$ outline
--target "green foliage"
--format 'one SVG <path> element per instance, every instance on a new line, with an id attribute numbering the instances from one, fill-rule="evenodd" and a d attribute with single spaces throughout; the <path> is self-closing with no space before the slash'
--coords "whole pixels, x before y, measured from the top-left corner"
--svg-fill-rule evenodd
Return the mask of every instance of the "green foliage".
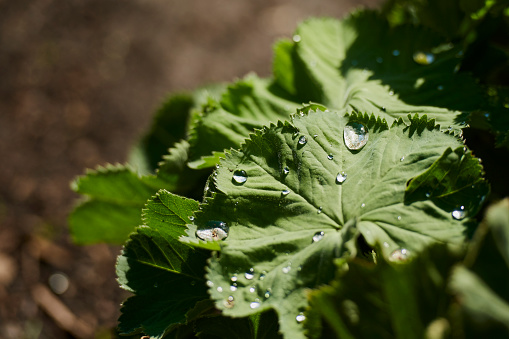
<path id="1" fill-rule="evenodd" d="M 69 218 L 73 239 L 82 245 L 99 242 L 122 243 L 127 239 L 116 266 L 120 286 L 134 294 L 123 303 L 118 330 L 124 335 L 139 333 L 155 338 L 423 338 L 465 338 L 509 336 L 509 206 L 507 200 L 489 209 L 481 223 L 484 204 L 509 195 L 506 163 L 509 141 L 509 15 L 508 4 L 501 0 L 415 1 L 389 0 L 381 12 L 358 10 L 343 19 L 308 19 L 298 27 L 293 38 L 280 40 L 274 47 L 273 78 L 261 79 L 252 74 L 229 85 L 212 86 L 168 98 L 156 113 L 150 130 L 132 151 L 129 165 L 99 167 L 74 180 L 72 188 L 85 197 Z"/>

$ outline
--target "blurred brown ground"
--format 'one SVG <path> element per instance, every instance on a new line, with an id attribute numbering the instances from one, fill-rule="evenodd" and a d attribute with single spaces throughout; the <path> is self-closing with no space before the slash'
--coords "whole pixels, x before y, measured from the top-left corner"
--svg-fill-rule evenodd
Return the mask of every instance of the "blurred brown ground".
<path id="1" fill-rule="evenodd" d="M 69 182 L 87 168 L 106 163 L 125 162 L 129 148 L 149 125 L 152 112 L 168 92 L 185 90 L 209 83 L 232 80 L 253 71 L 262 76 L 270 76 L 273 42 L 282 37 L 290 37 L 298 22 L 310 16 L 341 17 L 358 5 L 376 6 L 380 0 L 309 1 L 183 0 L 81 0 L 65 1 L 43 0 L 0 0 L 0 338 L 109 338 L 116 324 L 120 303 L 126 297 L 115 282 L 114 265 L 120 248 L 103 245 L 76 247 L 69 240 L 66 219 L 77 197 L 69 188 Z M 63 284 L 63 293 L 57 294 L 59 286 L 50 287 L 50 278 Z"/>

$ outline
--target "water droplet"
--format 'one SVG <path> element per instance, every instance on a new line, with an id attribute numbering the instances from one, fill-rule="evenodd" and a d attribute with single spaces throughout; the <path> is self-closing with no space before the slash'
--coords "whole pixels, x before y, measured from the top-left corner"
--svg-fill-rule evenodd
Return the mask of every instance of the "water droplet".
<path id="1" fill-rule="evenodd" d="M 290 266 L 283 267 L 282 270 L 283 273 L 286 274 L 291 270 L 291 266 L 289 265 Z"/>
<path id="2" fill-rule="evenodd" d="M 452 131 L 453 129 L 450 125 L 447 129 L 448 131 Z"/>
<path id="3" fill-rule="evenodd" d="M 208 280 L 207 279 L 206 284 L 208 287 L 213 287 L 214 285 L 214 283 L 212 281 Z"/>
<path id="4" fill-rule="evenodd" d="M 392 55 L 395 56 L 399 56 L 400 55 L 400 51 L 396 49 L 392 51 Z"/>
<path id="5" fill-rule="evenodd" d="M 264 280 L 265 276 L 266 276 L 266 272 L 264 271 L 260 274 L 259 279 L 260 280 Z"/>
<path id="6" fill-rule="evenodd" d="M 425 195 L 428 199 L 431 195 L 428 191 Z"/>
<path id="7" fill-rule="evenodd" d="M 315 233 L 312 239 L 312 242 L 317 242 L 321 240 L 324 236 L 324 232 L 322 231 Z"/>
<path id="8" fill-rule="evenodd" d="M 435 56 L 431 53 L 425 53 L 420 51 L 415 53 L 414 52 L 413 58 L 416 63 L 423 65 L 428 65 L 434 62 L 435 58 Z"/>
<path id="9" fill-rule="evenodd" d="M 232 284 L 230 287 L 230 291 L 234 292 L 235 290 L 236 292 L 237 288 L 236 284 Z"/>
<path id="10" fill-rule="evenodd" d="M 392 91 L 389 91 L 389 95 L 392 96 L 394 95 L 394 91 L 390 90 Z"/>
<path id="11" fill-rule="evenodd" d="M 257 290 L 256 289 L 253 285 L 252 288 L 251 286 L 249 290 L 252 294 L 253 293 Z"/>
<path id="12" fill-rule="evenodd" d="M 290 171 L 288 167 L 284 167 L 282 172 L 283 172 L 284 175 L 288 175 Z"/>
<path id="13" fill-rule="evenodd" d="M 441 85 L 439 85 L 438 87 L 437 85 L 437 90 L 441 91 L 445 88 Z"/>
<path id="14" fill-rule="evenodd" d="M 297 43 L 301 41 L 301 36 L 299 35 L 294 35 L 292 39 L 293 41 Z"/>
<path id="15" fill-rule="evenodd" d="M 247 175 L 245 171 L 243 170 L 236 170 L 233 174 L 233 181 L 238 184 L 244 184 L 247 180 Z"/>
<path id="16" fill-rule="evenodd" d="M 333 160 L 333 154 L 329 153 L 327 157 L 328 160 Z"/>
<path id="17" fill-rule="evenodd" d="M 359 123 L 350 123 L 345 126 L 344 131 L 344 140 L 347 148 L 351 150 L 358 150 L 365 146 L 367 142 L 369 137 L 369 133 L 366 127 Z"/>
<path id="18" fill-rule="evenodd" d="M 383 63 L 383 58 L 381 57 L 377 57 L 376 60 L 377 63 Z"/>
<path id="19" fill-rule="evenodd" d="M 411 252 L 406 249 L 402 248 L 403 249 L 398 249 L 392 252 L 389 258 L 390 261 L 395 262 L 399 262 L 406 261 L 409 257 Z"/>
<path id="20" fill-rule="evenodd" d="M 253 279 L 254 275 L 254 270 L 255 269 L 251 268 L 245 273 L 245 278 L 249 280 Z"/>
<path id="21" fill-rule="evenodd" d="M 301 136 L 298 141 L 298 144 L 301 145 L 305 145 L 307 142 L 307 140 L 305 136 Z"/>
<path id="22" fill-rule="evenodd" d="M 460 206 L 460 208 L 452 212 L 452 217 L 457 220 L 461 220 L 465 218 L 467 214 L 464 206 Z"/>
<path id="23" fill-rule="evenodd" d="M 403 218 L 400 216 L 398 216 L 397 219 L 399 221 Z"/>
<path id="24" fill-rule="evenodd" d="M 386 242 L 385 243 L 384 241 L 383 246 L 387 248 L 389 247 L 389 244 Z"/>
<path id="25" fill-rule="evenodd" d="M 403 155 L 400 159 L 401 162 L 404 161 L 405 157 Z"/>
<path id="26" fill-rule="evenodd" d="M 232 308 L 234 305 L 234 300 L 233 296 L 230 296 L 226 299 L 228 300 L 225 300 L 224 304 L 225 308 Z"/>
<path id="27" fill-rule="evenodd" d="M 236 282 L 238 279 L 237 274 L 235 274 L 229 279 L 233 282 Z"/>
<path id="28" fill-rule="evenodd" d="M 364 208 L 366 206 L 365 203 L 362 203 L 361 206 L 361 208 Z"/>
<path id="29" fill-rule="evenodd" d="M 381 107 L 381 111 L 386 112 L 386 107 L 382 106 L 384 107 Z"/>
<path id="30" fill-rule="evenodd" d="M 269 289 L 267 289 L 264 295 L 265 298 L 269 298 L 272 294 L 271 290 Z"/>
<path id="31" fill-rule="evenodd" d="M 322 213 L 322 207 L 320 206 L 317 211 L 317 215 L 318 214 Z"/>
<path id="32" fill-rule="evenodd" d="M 191 222 L 194 221 L 195 217 L 194 219 L 194 216 L 190 216 L 189 219 Z"/>
<path id="33" fill-rule="evenodd" d="M 318 136 L 319 135 L 315 134 L 314 133 L 313 138 L 317 138 Z M 327 110 L 326 109 L 326 111 L 327 111 Z"/>
<path id="34" fill-rule="evenodd" d="M 196 236 L 202 240 L 207 241 L 216 241 L 225 239 L 228 235 L 228 231 L 229 229 L 225 222 L 219 221 L 209 221 L 207 224 L 208 228 L 204 229 L 200 229 L 196 231 Z"/>
<path id="35" fill-rule="evenodd" d="M 296 316 L 296 321 L 299 323 L 303 322 L 306 318 L 304 314 L 302 312 L 300 313 Z"/>
<path id="36" fill-rule="evenodd" d="M 282 191 L 281 192 L 281 196 L 286 197 L 290 192 L 290 191 L 286 189 Z"/>
<path id="37" fill-rule="evenodd" d="M 339 173 L 338 173 L 336 178 L 336 182 L 337 184 L 341 184 L 346 181 L 347 177 L 347 175 L 344 171 Z"/>
<path id="38" fill-rule="evenodd" d="M 223 290 L 221 286 L 218 286 L 217 289 L 218 292 L 221 293 L 223 292 Z"/>
<path id="39" fill-rule="evenodd" d="M 260 302 L 254 301 L 255 302 L 251 302 L 250 307 L 250 308 L 254 309 L 259 307 L 260 306 Z"/>

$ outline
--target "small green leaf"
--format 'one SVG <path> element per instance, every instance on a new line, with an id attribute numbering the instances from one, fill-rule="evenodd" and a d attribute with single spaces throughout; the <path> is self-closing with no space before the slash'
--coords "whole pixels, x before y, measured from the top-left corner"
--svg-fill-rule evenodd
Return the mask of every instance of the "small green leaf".
<path id="1" fill-rule="evenodd" d="M 140 211 L 147 199 L 161 187 L 166 187 L 165 183 L 152 176 L 142 177 L 138 175 L 128 166 L 116 165 L 109 165 L 105 167 L 99 167 L 95 170 L 89 170 L 85 176 L 78 177 L 72 184 L 72 188 L 78 193 L 85 195 L 89 198 L 76 207 L 69 218 L 69 223 L 74 242 L 81 244 L 89 244 L 101 242 L 120 244 L 126 240 L 128 234 L 141 222 Z"/>
<path id="2" fill-rule="evenodd" d="M 208 181 L 211 194 L 206 196 L 184 240 L 197 244 L 196 231 L 210 229 L 212 223 L 222 222 L 229 226 L 228 236 L 221 241 L 210 241 L 209 244 L 221 244 L 221 251 L 214 254 L 208 268 L 207 278 L 215 284 L 209 291 L 216 304 L 225 314 L 236 317 L 249 315 L 272 308 L 279 314 L 282 333 L 289 338 L 302 338 L 302 327 L 295 317 L 307 307 L 306 290 L 327 282 L 333 278 L 335 258 L 356 254 L 356 244 L 361 234 L 369 246 L 383 244 L 380 254 L 388 258 L 393 251 L 403 248 L 414 254 L 434 242 L 447 242 L 459 245 L 465 241 L 470 218 L 456 220 L 451 214 L 430 200 L 421 201 L 405 204 L 404 198 L 407 181 L 422 174 L 449 148 L 455 149 L 463 145 L 461 140 L 452 134 L 440 132 L 432 120 L 416 118 L 408 126 L 400 120 L 389 127 L 385 121 L 372 115 L 352 114 L 345 118 L 341 112 L 311 112 L 295 117 L 293 125 L 281 122 L 251 136 L 240 151 L 231 150 Z M 346 147 L 344 132 L 353 123 L 362 124 L 369 134 L 363 148 L 355 150 Z"/>
<path id="3" fill-rule="evenodd" d="M 198 202 L 177 196 L 161 189 L 153 199 L 148 202 L 143 214 L 144 226 L 138 228 L 130 237 L 124 248 L 122 255 L 118 258 L 117 269 L 118 281 L 123 288 L 132 292 L 136 295 L 129 298 L 123 305 L 119 328 L 123 334 L 142 332 L 154 338 L 160 338 L 166 333 L 185 323 L 185 315 L 197 302 L 207 298 L 204 276 L 204 267 L 207 255 L 203 252 L 178 241 L 179 237 L 183 234 L 194 210 L 198 208 Z"/>

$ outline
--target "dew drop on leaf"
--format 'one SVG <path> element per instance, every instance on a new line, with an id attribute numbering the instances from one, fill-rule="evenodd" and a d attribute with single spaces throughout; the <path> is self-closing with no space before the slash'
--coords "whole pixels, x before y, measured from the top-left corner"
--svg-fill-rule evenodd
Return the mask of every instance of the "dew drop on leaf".
<path id="1" fill-rule="evenodd" d="M 317 242 L 321 240 L 324 236 L 324 232 L 322 231 L 315 233 L 312 239 L 312 242 Z"/>
<path id="2" fill-rule="evenodd" d="M 364 208 L 366 206 L 365 203 L 362 203 L 361 206 L 361 208 Z"/>
<path id="3" fill-rule="evenodd" d="M 237 288 L 236 284 L 234 284 L 230 286 L 230 291 L 234 292 L 235 290 L 236 292 Z"/>
<path id="4" fill-rule="evenodd" d="M 229 279 L 233 282 L 236 282 L 238 279 L 237 274 L 235 274 Z"/>
<path id="5" fill-rule="evenodd" d="M 434 62 L 435 60 L 435 56 L 431 53 L 425 53 L 421 51 L 417 51 L 419 52 L 414 53 L 413 58 L 416 63 L 423 65 L 428 65 Z"/>
<path id="6" fill-rule="evenodd" d="M 337 184 L 341 184 L 346 181 L 347 177 L 347 174 L 343 171 L 339 173 L 338 173 L 336 178 L 336 182 Z"/>
<path id="7" fill-rule="evenodd" d="M 282 191 L 281 192 L 281 196 L 286 197 L 290 192 L 290 191 L 286 189 Z"/>
<path id="8" fill-rule="evenodd" d="M 299 35 L 294 35 L 292 39 L 294 42 L 300 42 L 301 40 L 301 36 Z"/>
<path id="9" fill-rule="evenodd" d="M 405 157 L 404 156 L 400 158 L 401 163 L 403 160 L 404 162 Z"/>
<path id="10" fill-rule="evenodd" d="M 249 290 L 252 294 L 253 293 L 257 290 L 256 289 L 253 285 L 252 288 L 251 286 Z"/>
<path id="11" fill-rule="evenodd" d="M 255 269 L 251 268 L 245 273 L 245 278 L 249 280 L 253 279 L 254 275 L 254 270 Z"/>
<path id="12" fill-rule="evenodd" d="M 283 273 L 286 274 L 291 270 L 291 266 L 289 265 L 290 266 L 283 267 L 282 270 Z"/>
<path id="13" fill-rule="evenodd" d="M 383 246 L 387 248 L 389 247 L 389 244 L 386 242 L 385 243 L 384 241 Z"/>
<path id="14" fill-rule="evenodd" d="M 253 309 L 258 308 L 260 306 L 260 302 L 254 301 L 250 303 L 250 308 Z"/>
<path id="15" fill-rule="evenodd" d="M 272 294 L 270 289 L 267 289 L 264 295 L 264 296 L 267 300 Z"/>
<path id="16" fill-rule="evenodd" d="M 189 219 L 191 222 L 194 221 L 195 217 L 194 219 L 194 216 L 190 216 Z"/>
<path id="17" fill-rule="evenodd" d="M 460 208 L 453 211 L 452 213 L 452 217 L 457 220 L 461 220 L 466 217 L 466 211 L 464 210 L 464 206 L 461 206 Z"/>
<path id="18" fill-rule="evenodd" d="M 320 206 L 317 210 L 317 214 L 323 213 L 322 212 L 322 207 Z"/>
<path id="19" fill-rule="evenodd" d="M 397 219 L 399 221 L 403 218 L 400 216 L 398 216 Z"/>
<path id="20" fill-rule="evenodd" d="M 334 156 L 333 158 L 333 154 L 329 153 L 327 157 L 328 160 L 333 160 Z"/>
<path id="21" fill-rule="evenodd" d="M 345 126 L 344 131 L 344 139 L 346 147 L 351 150 L 358 150 L 365 146 L 367 142 L 369 137 L 369 133 L 366 127 L 359 123 L 350 123 Z"/>
<path id="22" fill-rule="evenodd" d="M 225 239 L 228 235 L 228 231 L 229 229 L 225 222 L 219 221 L 209 221 L 207 224 L 208 228 L 204 229 L 200 229 L 196 231 L 196 236 L 202 240 L 207 241 L 217 241 Z"/>
<path id="23" fill-rule="evenodd" d="M 428 191 L 425 195 L 428 199 L 431 195 Z"/>
<path id="24" fill-rule="evenodd" d="M 266 275 L 266 272 L 265 271 L 261 273 L 259 277 L 259 280 L 264 280 Z"/>
<path id="25" fill-rule="evenodd" d="M 288 167 L 284 167 L 282 172 L 283 172 L 284 175 L 288 175 L 290 171 Z"/>
<path id="26" fill-rule="evenodd" d="M 296 321 L 299 323 L 303 322 L 306 318 L 304 314 L 302 312 L 300 313 L 296 316 Z"/>
<path id="27" fill-rule="evenodd" d="M 213 287 L 214 285 L 214 283 L 212 281 L 208 280 L 207 279 L 206 284 L 208 287 Z"/>
<path id="28" fill-rule="evenodd" d="M 223 290 L 221 286 L 218 286 L 217 289 L 218 292 L 221 293 L 222 293 Z"/>
<path id="29" fill-rule="evenodd" d="M 389 95 L 392 96 L 394 95 L 394 91 L 389 91 Z"/>
<path id="30" fill-rule="evenodd" d="M 396 49 L 392 51 L 392 55 L 395 56 L 399 56 L 400 55 L 400 51 Z"/>
<path id="31" fill-rule="evenodd" d="M 304 145 L 307 143 L 307 140 L 305 136 L 301 136 L 298 141 L 298 144 L 303 146 Z"/>
<path id="32" fill-rule="evenodd" d="M 245 171 L 243 170 L 236 170 L 233 174 L 233 181 L 238 184 L 244 184 L 247 180 L 247 175 Z"/>
<path id="33" fill-rule="evenodd" d="M 410 253 L 407 249 L 401 248 L 403 249 L 398 249 L 392 252 L 389 258 L 390 261 L 395 262 L 401 262 L 405 261 L 409 258 L 410 254 Z"/>
<path id="34" fill-rule="evenodd" d="M 230 296 L 226 299 L 228 300 L 225 300 L 224 304 L 225 308 L 232 308 L 234 305 L 234 300 L 233 296 Z"/>

